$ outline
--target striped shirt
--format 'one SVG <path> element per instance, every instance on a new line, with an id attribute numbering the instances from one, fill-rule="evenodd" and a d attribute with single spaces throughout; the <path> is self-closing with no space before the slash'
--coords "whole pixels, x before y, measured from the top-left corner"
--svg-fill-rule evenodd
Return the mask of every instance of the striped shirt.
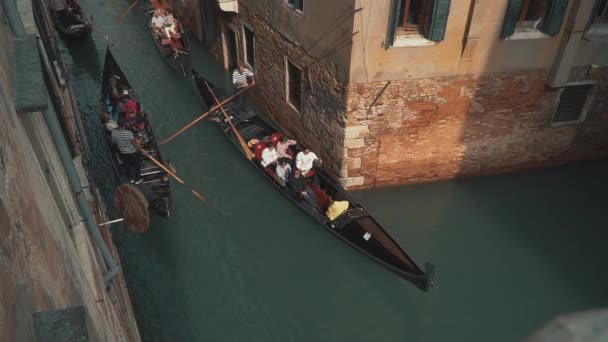
<path id="1" fill-rule="evenodd" d="M 244 67 L 243 73 L 240 73 L 237 68 L 234 71 L 232 75 L 232 79 L 234 87 L 240 87 L 244 86 L 241 84 L 247 84 L 247 77 L 251 77 L 255 75 L 249 70 L 245 68 Z"/>
<path id="2" fill-rule="evenodd" d="M 117 144 L 119 151 L 123 154 L 129 154 L 137 152 L 137 150 L 132 141 L 134 140 L 134 136 L 132 132 L 128 130 L 119 128 L 113 130 L 111 136 L 113 142 Z"/>

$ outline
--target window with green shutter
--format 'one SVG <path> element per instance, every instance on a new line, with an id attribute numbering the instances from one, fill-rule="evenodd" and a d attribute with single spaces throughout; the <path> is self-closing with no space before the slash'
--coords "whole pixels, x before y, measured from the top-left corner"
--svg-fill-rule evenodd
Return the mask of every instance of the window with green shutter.
<path id="1" fill-rule="evenodd" d="M 501 38 L 505 38 L 509 37 L 519 30 L 539 30 L 548 35 L 554 35 L 560 32 L 561 26 L 568 7 L 569 0 L 509 0 L 502 31 L 501 32 Z"/>
<path id="2" fill-rule="evenodd" d="M 542 32 L 548 35 L 555 35 L 559 33 L 566 13 L 567 12 L 569 0 L 552 0 L 549 5 L 545 13 L 544 20 L 541 29 Z"/>
<path id="3" fill-rule="evenodd" d="M 430 12 L 431 14 L 430 18 L 426 21 L 425 30 L 425 37 L 430 40 L 436 42 L 442 41 L 444 39 L 450 8 L 451 0 L 430 0 L 428 5 L 431 10 Z"/>
<path id="4" fill-rule="evenodd" d="M 387 48 L 393 46 L 397 36 L 410 35 L 420 35 L 431 41 L 438 42 L 444 39 L 448 16 L 450 8 L 451 0 L 391 0 L 390 13 L 387 32 L 386 45 Z"/>

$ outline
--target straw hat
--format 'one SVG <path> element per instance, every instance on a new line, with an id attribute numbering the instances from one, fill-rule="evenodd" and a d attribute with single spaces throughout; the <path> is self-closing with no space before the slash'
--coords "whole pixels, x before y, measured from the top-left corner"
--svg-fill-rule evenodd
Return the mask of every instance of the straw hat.
<path id="1" fill-rule="evenodd" d="M 258 142 L 259 144 L 259 140 L 254 138 L 255 139 L 248 140 L 250 141 L 246 144 L 251 148 L 253 148 Z"/>

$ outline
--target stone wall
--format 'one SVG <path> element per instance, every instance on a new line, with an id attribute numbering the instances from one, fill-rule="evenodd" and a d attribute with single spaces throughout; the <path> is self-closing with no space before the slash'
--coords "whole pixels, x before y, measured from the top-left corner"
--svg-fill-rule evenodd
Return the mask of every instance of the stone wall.
<path id="1" fill-rule="evenodd" d="M 344 154 L 342 145 L 344 135 L 343 131 L 346 97 L 346 80 L 339 76 L 334 66 L 324 60 L 315 58 L 275 30 L 270 24 L 255 14 L 241 3 L 239 9 L 239 16 L 233 18 L 231 24 L 237 27 L 237 31 L 242 35 L 240 28 L 244 22 L 254 30 L 256 42 L 255 51 L 257 84 L 250 94 L 258 105 L 289 135 L 307 145 L 323 159 L 325 166 L 337 173 L 341 167 L 341 159 Z M 300 113 L 286 102 L 286 57 L 302 69 L 302 107 Z"/>
<path id="2" fill-rule="evenodd" d="M 386 83 L 350 84 L 348 92 L 347 119 L 344 144 L 346 153 L 342 169 L 345 184 L 352 188 L 396 185 L 501 173 L 559 164 L 585 159 L 608 157 L 608 66 L 587 72 L 588 68 L 576 68 L 572 73 L 571 82 L 587 79 L 599 81 L 598 91 L 584 123 L 551 127 L 558 91 L 545 88 L 546 75 L 545 71 L 505 73 L 393 81 L 372 107 L 371 105 Z"/>

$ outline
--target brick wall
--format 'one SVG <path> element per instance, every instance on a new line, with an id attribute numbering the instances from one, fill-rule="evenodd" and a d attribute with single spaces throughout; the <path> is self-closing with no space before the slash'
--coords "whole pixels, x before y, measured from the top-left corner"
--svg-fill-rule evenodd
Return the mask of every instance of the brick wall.
<path id="1" fill-rule="evenodd" d="M 577 160 L 608 157 L 608 68 L 595 68 L 588 76 L 585 68 L 575 68 L 570 80 L 594 79 L 600 82 L 597 94 L 584 123 L 551 128 L 551 121 L 558 91 L 545 88 L 546 73 L 540 71 L 393 81 L 372 108 L 370 105 L 386 83 L 349 84 L 345 136 L 345 157 L 342 169 L 345 184 L 353 188 L 395 185 L 492 174 L 566 163 Z"/>
<path id="2" fill-rule="evenodd" d="M 341 167 L 341 159 L 344 154 L 343 147 L 345 106 L 346 100 L 346 81 L 339 77 L 334 66 L 325 61 L 313 57 L 274 29 L 268 22 L 256 15 L 245 5 L 240 3 L 238 16 L 233 17 L 229 24 L 234 25 L 242 41 L 241 25 L 245 23 L 254 30 L 255 36 L 256 80 L 257 84 L 250 94 L 256 103 L 290 136 L 307 145 L 323 159 L 324 165 L 338 173 Z M 285 70 L 285 57 L 302 69 L 302 106 L 299 112 L 286 102 Z"/>

